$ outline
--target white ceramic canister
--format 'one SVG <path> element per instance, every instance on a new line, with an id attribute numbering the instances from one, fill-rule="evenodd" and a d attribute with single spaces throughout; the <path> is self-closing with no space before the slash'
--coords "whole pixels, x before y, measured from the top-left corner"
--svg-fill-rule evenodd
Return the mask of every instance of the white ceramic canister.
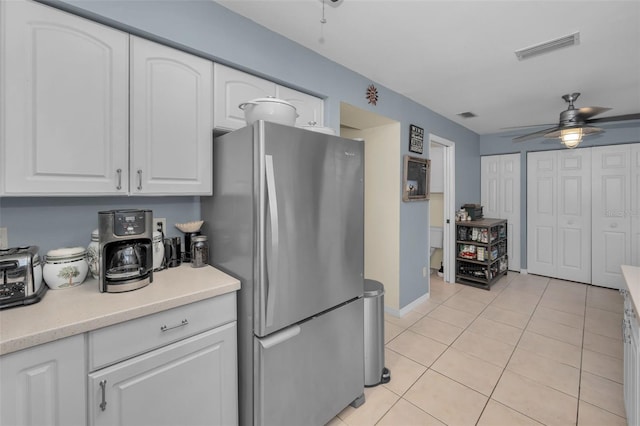
<path id="1" fill-rule="evenodd" d="M 46 284 L 52 289 L 62 289 L 71 288 L 83 283 L 89 271 L 89 266 L 86 258 L 87 252 L 84 247 L 73 247 L 71 248 L 61 248 L 48 251 L 45 260 L 45 264 L 43 270 L 43 277 Z"/>
<path id="2" fill-rule="evenodd" d="M 87 260 L 89 268 L 91 275 L 94 279 L 99 279 L 99 229 L 94 229 L 96 230 L 92 231 L 90 243 L 87 248 Z"/>
<path id="3" fill-rule="evenodd" d="M 164 253 L 165 252 L 163 239 L 161 231 L 154 231 L 152 240 L 153 252 L 152 256 L 153 260 L 153 271 L 158 271 L 163 269 Z"/>

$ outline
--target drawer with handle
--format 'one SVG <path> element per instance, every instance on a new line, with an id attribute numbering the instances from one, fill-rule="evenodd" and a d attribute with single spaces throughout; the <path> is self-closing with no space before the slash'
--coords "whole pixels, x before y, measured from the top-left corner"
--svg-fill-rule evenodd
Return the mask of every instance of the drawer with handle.
<path id="1" fill-rule="evenodd" d="M 146 352 L 236 320 L 236 297 L 235 292 L 189 304 L 96 330 L 88 333 L 89 370 L 93 371 Z"/>

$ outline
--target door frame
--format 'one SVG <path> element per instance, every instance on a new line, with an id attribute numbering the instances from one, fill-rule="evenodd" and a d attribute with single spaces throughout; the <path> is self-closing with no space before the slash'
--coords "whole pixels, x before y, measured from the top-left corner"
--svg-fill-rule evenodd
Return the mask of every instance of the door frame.
<path id="1" fill-rule="evenodd" d="M 443 228 L 443 256 L 444 274 L 444 281 L 450 283 L 455 283 L 455 257 L 453 249 L 455 243 L 453 239 L 455 233 L 453 228 L 455 224 L 454 215 L 456 210 L 455 205 L 455 142 L 430 133 L 429 136 L 429 147 L 431 143 L 437 144 L 443 147 L 444 183 L 444 193 L 443 200 L 444 208 L 443 217 L 444 221 Z"/>

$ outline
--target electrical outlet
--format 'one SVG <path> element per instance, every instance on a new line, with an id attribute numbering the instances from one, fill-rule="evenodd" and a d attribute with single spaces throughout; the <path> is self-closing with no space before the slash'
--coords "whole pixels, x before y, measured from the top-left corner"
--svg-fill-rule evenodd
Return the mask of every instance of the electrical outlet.
<path id="1" fill-rule="evenodd" d="M 0 227 L 0 249 L 5 249 L 9 248 L 8 243 L 8 232 L 6 227 Z"/>
<path id="2" fill-rule="evenodd" d="M 423 268 L 423 277 L 426 277 L 427 275 L 428 268 L 425 265 Z"/>
<path id="3" fill-rule="evenodd" d="M 166 237 L 167 231 L 167 229 L 166 218 L 154 218 L 153 221 L 154 231 L 159 231 L 163 233 Z"/>

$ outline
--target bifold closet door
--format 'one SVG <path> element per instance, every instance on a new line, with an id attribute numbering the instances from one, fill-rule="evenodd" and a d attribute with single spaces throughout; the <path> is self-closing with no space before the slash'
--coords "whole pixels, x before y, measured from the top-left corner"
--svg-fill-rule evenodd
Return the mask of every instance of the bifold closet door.
<path id="1" fill-rule="evenodd" d="M 591 153 L 589 149 L 535 152 L 527 154 L 527 268 L 528 272 L 557 278 L 587 283 L 591 283 Z"/>
<path id="2" fill-rule="evenodd" d="M 608 146 L 592 148 L 593 168 L 592 182 L 593 194 L 593 209 L 592 230 L 593 234 L 592 257 L 593 267 L 592 284 L 613 288 L 622 288 L 624 281 L 620 265 L 625 264 L 639 265 L 640 237 L 639 213 L 640 201 L 640 144 Z"/>
<path id="3" fill-rule="evenodd" d="M 520 271 L 521 258 L 520 241 L 520 204 L 521 200 L 520 191 L 520 164 L 521 158 L 520 154 L 481 156 L 481 203 L 484 217 L 491 218 L 507 219 L 507 228 L 509 242 L 508 247 L 509 270 Z"/>

